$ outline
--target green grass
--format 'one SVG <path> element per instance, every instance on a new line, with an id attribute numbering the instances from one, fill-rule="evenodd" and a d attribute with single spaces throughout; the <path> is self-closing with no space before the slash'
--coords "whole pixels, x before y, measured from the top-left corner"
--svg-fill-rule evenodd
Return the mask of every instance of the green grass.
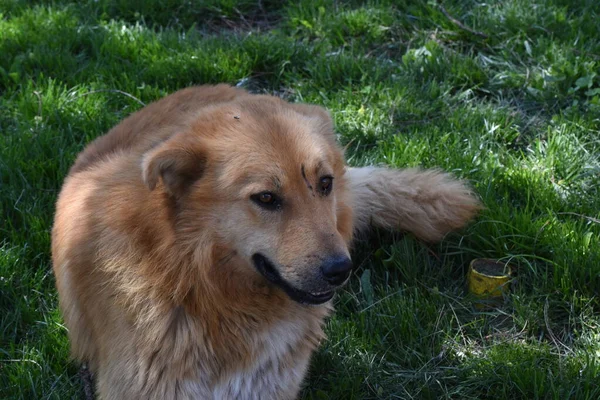
<path id="1" fill-rule="evenodd" d="M 69 362 L 66 332 L 59 315 L 49 256 L 49 233 L 57 191 L 72 161 L 85 144 L 145 104 L 178 89 L 195 84 L 225 82 L 299 101 L 321 104 L 331 110 L 351 165 L 386 164 L 393 166 L 439 166 L 471 181 L 487 207 L 475 223 L 436 246 L 427 246 L 408 236 L 379 232 L 357 247 L 354 259 L 358 267 L 354 281 L 337 299 L 337 312 L 327 325 L 329 338 L 314 358 L 302 398 L 600 399 L 600 15 L 600 6 L 596 0 L 493 0 L 486 2 L 446 0 L 443 7 L 468 30 L 454 23 L 434 1 L 415 0 L 331 1 L 169 0 L 127 1 L 123 0 L 47 1 L 0 0 L 0 377 L 0 399 L 75 398 L 82 394 L 76 366 Z M 512 291 L 498 308 L 479 310 L 465 291 L 465 274 L 469 261 L 477 256 L 510 260 L 518 269 Z"/>

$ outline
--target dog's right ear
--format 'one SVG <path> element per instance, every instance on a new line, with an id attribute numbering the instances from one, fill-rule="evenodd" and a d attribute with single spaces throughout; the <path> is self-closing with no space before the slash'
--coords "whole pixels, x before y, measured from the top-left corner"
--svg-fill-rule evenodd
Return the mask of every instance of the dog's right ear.
<path id="1" fill-rule="evenodd" d="M 205 169 L 207 161 L 205 152 L 200 143 L 190 140 L 181 140 L 182 138 L 177 135 L 145 154 L 142 163 L 142 168 L 143 180 L 150 190 L 154 190 L 158 184 L 160 179 L 165 192 L 172 196 L 177 198 L 181 197 L 194 182 L 201 178 Z"/>

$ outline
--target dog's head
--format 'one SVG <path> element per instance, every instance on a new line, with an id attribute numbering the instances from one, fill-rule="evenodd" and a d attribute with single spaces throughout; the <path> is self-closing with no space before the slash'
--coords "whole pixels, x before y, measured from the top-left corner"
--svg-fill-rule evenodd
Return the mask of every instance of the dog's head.
<path id="1" fill-rule="evenodd" d="M 180 215 L 178 220 L 189 236 L 209 228 L 219 238 L 220 242 L 245 265 L 249 272 L 248 278 L 265 279 L 282 289 L 292 300 L 309 304 L 320 304 L 332 299 L 334 290 L 344 284 L 350 275 L 352 266 L 348 246 L 352 233 L 352 214 L 346 198 L 345 166 L 342 152 L 336 142 L 331 120 L 327 112 L 320 107 L 288 103 L 268 96 L 246 96 L 234 102 L 207 110 L 185 131 L 171 138 L 146 154 L 143 161 L 143 178 L 151 190 L 159 185 L 173 200 Z"/>

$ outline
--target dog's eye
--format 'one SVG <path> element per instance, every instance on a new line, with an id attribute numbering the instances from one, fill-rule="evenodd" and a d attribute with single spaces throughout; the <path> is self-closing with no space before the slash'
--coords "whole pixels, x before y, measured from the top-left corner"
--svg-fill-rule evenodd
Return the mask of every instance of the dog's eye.
<path id="1" fill-rule="evenodd" d="M 326 177 L 322 177 L 319 182 L 319 187 L 322 195 L 329 195 L 332 189 L 333 185 L 333 177 L 327 176 Z"/>
<path id="2" fill-rule="evenodd" d="M 281 200 L 274 194 L 270 192 L 260 192 L 262 193 L 255 194 L 251 196 L 251 200 L 261 207 L 270 210 L 277 210 L 281 208 Z"/>
<path id="3" fill-rule="evenodd" d="M 260 193 L 258 196 L 258 200 L 262 203 L 266 204 L 270 204 L 274 201 L 274 197 L 273 194 L 266 192 L 264 193 Z"/>

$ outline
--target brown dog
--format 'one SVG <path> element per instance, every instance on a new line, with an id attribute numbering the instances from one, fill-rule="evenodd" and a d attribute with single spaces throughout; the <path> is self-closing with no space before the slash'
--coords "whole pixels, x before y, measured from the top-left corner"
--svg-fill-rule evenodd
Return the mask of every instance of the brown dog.
<path id="1" fill-rule="evenodd" d="M 88 364 L 96 379 L 98 396 L 103 399 L 184 399 L 199 398 L 290 399 L 296 397 L 312 353 L 324 337 L 321 324 L 332 309 L 333 291 L 346 282 L 352 269 L 348 250 L 354 233 L 372 225 L 410 231 L 425 240 L 439 240 L 449 231 L 463 226 L 477 211 L 479 203 L 464 184 L 441 172 L 376 168 L 346 168 L 328 113 L 320 107 L 286 102 L 274 97 L 254 95 L 225 85 L 186 88 L 140 110 L 88 146 L 71 169 L 60 194 L 52 237 L 53 262 L 63 315 L 69 331 L 74 358 Z"/>

